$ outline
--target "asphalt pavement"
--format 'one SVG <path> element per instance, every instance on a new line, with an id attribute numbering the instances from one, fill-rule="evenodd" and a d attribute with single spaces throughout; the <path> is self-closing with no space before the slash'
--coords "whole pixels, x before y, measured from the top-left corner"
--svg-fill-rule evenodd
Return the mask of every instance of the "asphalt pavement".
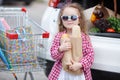
<path id="1" fill-rule="evenodd" d="M 4 5 L 7 7 L 26 7 L 28 11 L 28 15 L 35 21 L 40 24 L 40 21 L 44 12 L 47 7 L 47 3 L 34 2 L 29 6 L 22 5 L 22 3 L 20 3 L 12 5 Z M 32 72 L 34 79 L 35 80 L 47 80 L 47 78 L 44 73 L 43 71 L 39 71 L 39 70 L 36 72 Z M 12 74 L 13 73 L 2 72 L 0 72 L 0 80 L 15 80 L 15 79 Z M 24 77 L 25 73 L 16 73 L 16 74 L 18 78 L 18 80 L 24 80 Z M 31 80 L 29 75 L 28 75 L 26 80 Z"/>

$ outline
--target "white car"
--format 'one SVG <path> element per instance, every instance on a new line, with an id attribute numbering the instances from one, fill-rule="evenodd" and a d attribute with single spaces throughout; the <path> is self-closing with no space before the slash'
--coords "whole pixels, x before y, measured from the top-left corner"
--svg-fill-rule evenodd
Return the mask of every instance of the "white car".
<path id="1" fill-rule="evenodd" d="M 92 67 L 91 69 L 92 71 L 93 80 L 120 80 L 120 76 L 119 78 L 120 72 L 120 44 L 119 46 L 120 42 L 120 34 L 118 33 L 97 33 L 93 34 L 90 34 L 90 36 L 95 53 L 93 66 Z M 48 6 L 42 18 L 41 25 L 43 29 L 47 30 L 50 34 L 50 36 L 47 44 L 48 44 L 47 50 L 46 53 L 46 61 L 47 61 L 46 66 L 46 70 L 45 71 L 47 77 L 54 63 L 54 61 L 51 57 L 50 53 L 50 49 L 53 39 L 55 35 L 58 31 L 58 16 L 60 9 L 61 8 L 57 8 L 49 6 Z M 88 23 L 88 25 L 90 25 L 89 21 L 90 19 L 90 15 L 91 15 L 94 8 L 95 7 L 91 7 L 91 8 L 84 10 L 85 16 L 86 16 L 86 20 Z M 113 15 L 113 13 L 114 12 L 110 11 L 111 14 L 109 15 Z M 39 57 L 41 57 L 40 55 Z"/>

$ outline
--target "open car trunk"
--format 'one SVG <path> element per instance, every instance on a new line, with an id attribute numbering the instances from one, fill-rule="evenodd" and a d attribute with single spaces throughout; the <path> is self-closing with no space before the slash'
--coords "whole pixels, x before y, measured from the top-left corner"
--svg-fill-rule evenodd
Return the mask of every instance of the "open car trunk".
<path id="1" fill-rule="evenodd" d="M 118 44 L 120 44 L 120 33 L 118 32 L 90 32 L 90 34 L 91 42 L 92 42 L 95 53 L 93 66 L 92 67 L 92 72 L 93 80 L 120 80 L 120 76 L 119 78 L 120 72 L 120 63 L 119 65 L 120 57 L 120 51 L 119 47 L 120 47 Z M 97 5 L 95 6 L 84 10 L 85 17 L 87 25 L 89 27 L 89 31 L 92 27 L 96 27 L 95 26 L 91 21 L 90 19 L 92 14 L 94 10 Z M 106 8 L 108 12 L 110 17 L 112 16 L 115 17 L 115 12 L 112 10 L 108 8 Z M 120 19 L 120 15 L 118 14 L 117 13 L 117 18 Z"/>

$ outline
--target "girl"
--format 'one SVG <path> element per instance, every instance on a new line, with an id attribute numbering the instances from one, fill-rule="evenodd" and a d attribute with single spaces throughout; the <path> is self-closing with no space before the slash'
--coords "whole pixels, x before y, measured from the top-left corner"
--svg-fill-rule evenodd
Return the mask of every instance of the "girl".
<path id="1" fill-rule="evenodd" d="M 75 3 L 69 3 L 71 4 L 66 4 L 61 10 L 59 16 L 60 23 L 59 24 L 59 31 L 56 35 L 53 41 L 53 43 L 51 47 L 51 54 L 52 58 L 56 61 L 48 77 L 49 80 L 92 80 L 91 72 L 90 69 L 94 59 L 94 53 L 92 45 L 90 41 L 90 39 L 87 33 L 87 29 L 86 29 L 84 16 L 82 12 L 82 9 L 79 4 Z M 78 71 L 76 70 L 82 69 L 83 71 L 83 73 L 78 75 L 74 75 L 67 72 L 63 70 L 62 65 L 62 61 L 61 61 L 64 54 L 64 51 L 66 51 L 70 49 L 71 49 L 71 44 L 65 42 L 65 40 L 61 45 L 60 42 L 61 36 L 65 33 L 69 34 L 70 36 L 72 32 L 72 29 L 73 25 L 79 25 L 81 30 L 82 44 L 82 48 L 83 58 L 78 62 L 71 61 L 73 65 L 69 66 L 69 69 L 73 71 Z"/>

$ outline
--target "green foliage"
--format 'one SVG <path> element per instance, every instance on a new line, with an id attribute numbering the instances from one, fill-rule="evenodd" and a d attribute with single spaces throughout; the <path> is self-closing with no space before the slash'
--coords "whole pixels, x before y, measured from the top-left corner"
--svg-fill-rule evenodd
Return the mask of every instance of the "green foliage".
<path id="1" fill-rule="evenodd" d="M 120 19 L 115 17 L 110 17 L 106 20 L 108 20 L 112 26 L 113 30 L 114 28 L 116 32 L 120 32 Z"/>
<path id="2" fill-rule="evenodd" d="M 97 20 L 94 24 L 94 27 L 91 28 L 90 31 L 91 32 L 95 33 L 102 32 L 106 32 L 107 29 L 110 28 L 114 29 L 116 33 L 120 33 L 120 19 L 112 16 L 113 17 L 108 17 L 108 18 L 104 20 L 105 19 L 101 19 Z M 106 20 L 106 21 L 105 22 L 105 20 Z M 109 25 L 109 23 L 110 23 L 110 24 Z M 102 30 L 103 31 L 101 31 L 101 30 Z"/>
<path id="3" fill-rule="evenodd" d="M 95 27 L 91 27 L 93 28 L 90 28 L 90 32 L 96 33 L 100 32 L 99 28 Z"/>

